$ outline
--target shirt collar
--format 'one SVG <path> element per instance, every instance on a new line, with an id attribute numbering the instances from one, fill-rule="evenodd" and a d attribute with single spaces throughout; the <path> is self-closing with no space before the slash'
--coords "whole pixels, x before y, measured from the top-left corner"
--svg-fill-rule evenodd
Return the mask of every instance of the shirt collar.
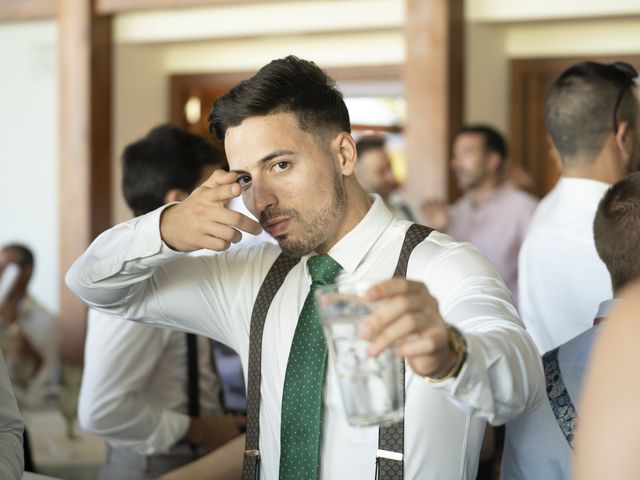
<path id="1" fill-rule="evenodd" d="M 595 210 L 600 200 L 611 185 L 597 180 L 573 177 L 563 177 L 560 178 L 557 186 L 564 203 L 569 206 L 580 209 Z"/>
<path id="2" fill-rule="evenodd" d="M 374 202 L 367 213 L 356 226 L 338 241 L 329 251 L 330 256 L 340 264 L 346 272 L 353 273 L 360 264 L 373 245 L 393 220 L 393 215 L 386 206 L 379 195 L 369 195 Z"/>
<path id="3" fill-rule="evenodd" d="M 604 318 L 608 316 L 611 310 L 615 305 L 618 301 L 615 299 L 610 299 L 604 301 L 600 303 L 596 317 L 597 318 Z"/>

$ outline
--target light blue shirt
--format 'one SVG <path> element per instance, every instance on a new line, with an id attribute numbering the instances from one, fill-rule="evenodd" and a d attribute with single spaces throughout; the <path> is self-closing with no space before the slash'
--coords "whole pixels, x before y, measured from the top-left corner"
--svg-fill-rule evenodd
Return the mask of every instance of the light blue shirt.
<path id="1" fill-rule="evenodd" d="M 571 479 L 573 452 L 558 423 L 549 401 L 545 399 L 538 407 L 506 424 L 506 434 L 501 473 L 501 478 L 505 480 L 550 480 Z M 558 348 L 558 362 L 564 383 L 575 408 L 578 412 L 583 381 L 594 342 L 602 326 L 594 326 Z M 605 317 L 615 301 L 608 300 L 601 303 L 597 317 Z"/>

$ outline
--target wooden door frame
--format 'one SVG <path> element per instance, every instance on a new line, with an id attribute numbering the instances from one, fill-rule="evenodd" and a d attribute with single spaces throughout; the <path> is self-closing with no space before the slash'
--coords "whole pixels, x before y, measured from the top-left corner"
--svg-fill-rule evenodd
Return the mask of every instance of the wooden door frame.
<path id="1" fill-rule="evenodd" d="M 181 92 L 189 88 L 217 85 L 224 86 L 232 86 L 254 75 L 256 71 L 230 71 L 226 72 L 197 73 L 185 74 L 175 74 L 170 76 L 169 83 L 170 113 L 170 122 L 176 125 L 182 125 L 184 99 Z M 325 69 L 328 75 L 332 77 L 336 82 L 347 81 L 382 81 L 403 80 L 403 66 L 399 64 L 346 67 L 335 67 Z"/>

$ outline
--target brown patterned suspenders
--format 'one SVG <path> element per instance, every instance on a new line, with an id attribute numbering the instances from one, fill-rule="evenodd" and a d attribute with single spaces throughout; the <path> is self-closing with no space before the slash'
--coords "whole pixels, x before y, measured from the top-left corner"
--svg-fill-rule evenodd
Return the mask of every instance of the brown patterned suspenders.
<path id="1" fill-rule="evenodd" d="M 242 480 L 258 480 L 260 459 L 259 444 L 259 427 L 260 405 L 262 338 L 267 312 L 275 295 L 280 288 L 290 270 L 301 260 L 282 253 L 276 260 L 267 275 L 260 289 L 253 308 L 250 329 L 250 344 L 248 374 L 247 413 L 247 425 Z M 392 426 L 379 428 L 379 444 L 376 459 L 376 479 L 381 480 L 403 480 L 404 422 L 400 421 Z M 406 234 L 393 277 L 405 277 L 410 256 L 414 248 L 431 233 L 433 229 L 412 223 Z M 401 380 L 404 384 L 404 367 Z"/>

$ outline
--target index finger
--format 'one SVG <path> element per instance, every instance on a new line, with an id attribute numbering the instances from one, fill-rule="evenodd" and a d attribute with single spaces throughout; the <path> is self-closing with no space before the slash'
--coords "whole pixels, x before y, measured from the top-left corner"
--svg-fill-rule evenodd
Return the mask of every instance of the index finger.
<path id="1" fill-rule="evenodd" d="M 234 228 L 256 235 L 260 234 L 262 232 L 262 228 L 259 222 L 237 211 L 225 208 L 220 211 L 218 221 Z"/>
<path id="2" fill-rule="evenodd" d="M 423 291 L 427 291 L 426 287 L 422 282 L 411 281 L 404 278 L 397 277 L 383 282 L 372 287 L 366 292 L 365 298 L 369 301 L 376 301 L 388 297 L 400 294 L 415 294 Z"/>
<path id="3" fill-rule="evenodd" d="M 218 186 L 227 184 L 231 184 L 237 181 L 238 175 L 236 172 L 228 172 L 224 170 L 219 169 L 214 171 L 210 177 L 200 185 L 211 188 Z"/>

